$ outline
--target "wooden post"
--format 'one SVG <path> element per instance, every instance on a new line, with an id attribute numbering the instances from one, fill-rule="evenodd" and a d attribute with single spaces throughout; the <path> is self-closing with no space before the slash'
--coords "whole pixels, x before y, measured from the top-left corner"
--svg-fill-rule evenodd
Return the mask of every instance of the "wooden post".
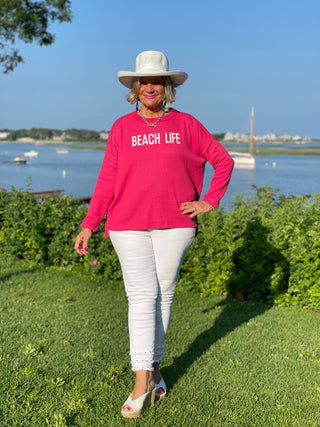
<path id="1" fill-rule="evenodd" d="M 252 107 L 251 114 L 251 130 L 250 147 L 250 155 L 253 156 L 253 147 L 254 131 L 254 107 Z"/>

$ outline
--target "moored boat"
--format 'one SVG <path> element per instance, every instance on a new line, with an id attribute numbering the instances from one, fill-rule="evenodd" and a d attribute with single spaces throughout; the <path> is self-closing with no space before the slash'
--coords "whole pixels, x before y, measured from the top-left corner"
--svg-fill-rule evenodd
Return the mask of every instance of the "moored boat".
<path id="1" fill-rule="evenodd" d="M 39 155 L 39 151 L 36 151 L 32 149 L 32 150 L 29 151 L 24 153 L 24 156 L 27 157 L 37 157 Z"/>
<path id="2" fill-rule="evenodd" d="M 56 150 L 57 154 L 68 154 L 68 150 L 65 148 L 60 148 Z"/>
<path id="3" fill-rule="evenodd" d="M 250 147 L 250 153 L 233 152 L 229 152 L 229 153 L 232 157 L 235 163 L 235 165 L 234 163 L 235 168 L 246 168 L 251 169 L 255 168 L 255 159 L 253 155 L 254 149 L 253 151 L 254 131 L 254 107 L 252 107 L 251 114 L 251 126 Z"/>
<path id="4" fill-rule="evenodd" d="M 235 168 L 254 168 L 255 166 L 255 159 L 252 155 L 248 153 L 236 152 L 229 152 L 229 153 L 232 157 L 235 163 Z"/>
<path id="5" fill-rule="evenodd" d="M 12 163 L 19 164 L 26 164 L 27 162 L 26 158 L 25 157 L 21 155 L 22 156 L 19 156 L 15 157 L 12 161 Z"/>

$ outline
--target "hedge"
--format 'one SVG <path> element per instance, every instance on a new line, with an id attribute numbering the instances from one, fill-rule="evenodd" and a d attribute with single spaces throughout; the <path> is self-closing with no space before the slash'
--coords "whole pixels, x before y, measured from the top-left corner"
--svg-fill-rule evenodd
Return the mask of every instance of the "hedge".
<path id="1" fill-rule="evenodd" d="M 202 295 L 217 295 L 283 306 L 291 305 L 320 310 L 320 194 L 309 196 L 285 196 L 267 186 L 263 188 L 256 188 L 253 196 L 245 198 L 241 195 L 236 195 L 231 210 L 226 210 L 223 206 L 213 212 L 199 216 L 198 234 L 186 258 L 181 271 L 179 285 Z M 116 255 L 109 240 L 104 237 L 103 223 L 90 241 L 88 257 L 80 258 L 73 249 L 75 237 L 79 231 L 81 222 L 88 208 L 69 196 L 49 196 L 40 201 L 28 193 L 13 188 L 11 193 L 0 191 L 0 262 L 21 259 L 48 266 L 55 266 L 82 272 L 88 272 L 104 277 L 108 280 L 119 280 L 121 276 L 121 269 Z"/>

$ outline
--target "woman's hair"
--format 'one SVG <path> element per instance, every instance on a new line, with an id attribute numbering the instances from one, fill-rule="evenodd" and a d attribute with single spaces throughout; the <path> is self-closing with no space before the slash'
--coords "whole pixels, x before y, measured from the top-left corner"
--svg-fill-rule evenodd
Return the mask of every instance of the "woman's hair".
<path id="1" fill-rule="evenodd" d="M 176 91 L 173 85 L 171 78 L 168 76 L 165 76 L 161 77 L 164 86 L 165 92 L 165 100 L 169 103 L 173 103 L 176 99 L 175 94 L 176 96 Z M 131 90 L 127 96 L 127 101 L 132 104 L 136 103 L 138 100 L 138 95 L 140 87 L 140 78 L 138 77 L 133 80 L 133 81 Z"/>

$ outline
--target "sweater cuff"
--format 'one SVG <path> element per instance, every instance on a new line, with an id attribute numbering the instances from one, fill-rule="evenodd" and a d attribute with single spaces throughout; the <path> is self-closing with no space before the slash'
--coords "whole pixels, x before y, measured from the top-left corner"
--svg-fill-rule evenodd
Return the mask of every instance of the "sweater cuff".
<path id="1" fill-rule="evenodd" d="M 86 221 L 86 217 L 82 222 L 81 227 L 90 229 L 91 230 L 94 232 L 96 232 L 98 229 L 99 225 L 95 225 L 91 223 L 88 221 Z"/>
<path id="2" fill-rule="evenodd" d="M 207 203 L 211 205 L 214 208 L 218 208 L 219 206 L 219 200 L 214 199 L 207 195 L 205 195 L 202 200 Z"/>

